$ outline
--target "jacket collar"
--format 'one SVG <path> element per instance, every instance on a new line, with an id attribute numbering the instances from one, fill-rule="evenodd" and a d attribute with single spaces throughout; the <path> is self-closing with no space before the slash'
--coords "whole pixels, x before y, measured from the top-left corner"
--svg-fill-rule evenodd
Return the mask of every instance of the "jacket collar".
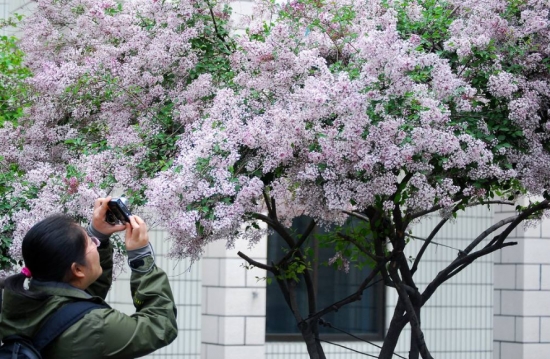
<path id="1" fill-rule="evenodd" d="M 67 297 L 71 297 L 83 299 L 89 299 L 93 297 L 86 292 L 67 283 L 62 282 L 46 281 L 40 281 L 36 279 L 31 279 L 29 285 L 29 289 L 33 291 L 40 291 L 51 295 L 55 295 Z"/>

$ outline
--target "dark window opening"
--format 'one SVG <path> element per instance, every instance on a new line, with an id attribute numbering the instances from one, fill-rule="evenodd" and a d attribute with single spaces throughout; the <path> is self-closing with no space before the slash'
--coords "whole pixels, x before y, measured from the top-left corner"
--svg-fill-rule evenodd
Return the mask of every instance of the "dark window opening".
<path id="1" fill-rule="evenodd" d="M 332 312 L 322 318 L 336 327 L 364 339 L 377 340 L 383 338 L 384 324 L 384 284 L 380 282 L 364 291 L 361 300 L 346 305 L 337 312 Z M 370 274 L 371 268 L 366 266 L 360 270 L 352 264 L 348 274 L 323 264 L 336 254 L 332 248 L 320 248 L 315 241 L 309 241 L 316 259 L 312 263 L 312 278 L 317 295 L 317 311 L 322 309 L 338 301 L 355 292 L 364 279 Z M 267 285 L 266 322 L 266 339 L 270 341 L 281 341 L 302 340 L 296 321 L 289 308 L 272 274 L 267 274 L 272 283 Z M 276 233 L 271 233 L 268 238 L 268 254 L 267 263 L 276 262 L 285 255 L 286 245 L 281 237 Z M 306 288 L 302 278 L 297 285 L 297 301 L 300 307 L 300 313 L 305 318 L 308 312 Z M 320 326 L 321 338 L 343 340 L 357 340 L 352 337 L 330 328 Z M 306 217 L 300 217 L 293 220 L 293 229 L 302 234 L 309 223 L 310 219 Z M 321 233 L 321 229 L 316 229 L 317 233 Z"/>

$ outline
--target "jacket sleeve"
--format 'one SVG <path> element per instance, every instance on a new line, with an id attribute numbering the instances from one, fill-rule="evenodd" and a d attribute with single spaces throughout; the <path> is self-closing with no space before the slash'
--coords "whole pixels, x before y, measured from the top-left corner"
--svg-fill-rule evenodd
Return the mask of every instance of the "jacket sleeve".
<path id="1" fill-rule="evenodd" d="M 91 313 L 104 316 L 101 331 L 104 345 L 102 358 L 133 358 L 145 355 L 171 343 L 177 337 L 176 308 L 172 292 L 165 272 L 155 266 L 152 255 L 147 256 L 140 258 L 139 265 L 132 266 L 131 283 L 131 293 L 136 312 L 130 316 L 113 309 L 97 310 Z"/>
<path id="2" fill-rule="evenodd" d="M 100 264 L 103 270 L 102 275 L 92 284 L 88 287 L 86 291 L 93 296 L 97 296 L 105 299 L 112 284 L 113 264 L 113 247 L 110 241 L 108 241 L 99 247 L 98 246 L 98 250 L 100 258 Z"/>

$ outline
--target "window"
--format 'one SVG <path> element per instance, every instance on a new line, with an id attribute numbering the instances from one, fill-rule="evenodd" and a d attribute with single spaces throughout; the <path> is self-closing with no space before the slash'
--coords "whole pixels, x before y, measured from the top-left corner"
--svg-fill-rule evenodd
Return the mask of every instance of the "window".
<path id="1" fill-rule="evenodd" d="M 364 291 L 361 300 L 344 306 L 337 312 L 332 312 L 323 318 L 335 327 L 346 331 L 362 338 L 374 340 L 383 338 L 384 322 L 384 286 L 381 282 Z M 371 272 L 370 268 L 360 269 L 350 266 L 349 273 L 338 271 L 331 267 L 324 265 L 335 253 L 331 248 L 319 248 L 314 241 L 313 248 L 315 260 L 312 264 L 312 277 L 317 296 L 317 311 L 355 292 L 362 282 Z M 266 332 L 266 339 L 272 341 L 301 340 L 301 336 L 295 320 L 275 280 L 271 280 L 271 284 L 267 285 Z M 273 233 L 268 236 L 268 256 L 267 263 L 275 262 L 284 256 L 286 244 L 278 234 Z M 305 286 L 302 279 L 297 287 L 297 296 L 301 314 L 307 317 L 307 298 Z M 320 327 L 320 332 L 323 339 L 344 340 L 355 340 L 349 336 L 330 328 Z M 300 217 L 293 220 L 293 229 L 302 234 L 310 220 L 306 217 Z M 317 234 L 322 230 L 316 228 Z M 269 277 L 273 278 L 273 274 L 269 273 Z"/>

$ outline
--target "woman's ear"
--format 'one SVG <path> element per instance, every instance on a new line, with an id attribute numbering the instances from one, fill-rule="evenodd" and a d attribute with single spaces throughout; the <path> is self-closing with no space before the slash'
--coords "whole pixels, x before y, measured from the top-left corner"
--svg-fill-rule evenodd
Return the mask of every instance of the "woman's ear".
<path id="1" fill-rule="evenodd" d="M 85 270 L 85 266 L 79 263 L 73 262 L 70 268 L 70 275 L 69 273 L 70 278 L 66 282 L 71 285 L 77 288 L 84 290 L 88 287 L 89 284 L 86 277 Z"/>
<path id="2" fill-rule="evenodd" d="M 82 265 L 75 262 L 73 262 L 71 266 L 71 274 L 72 280 L 80 280 L 84 278 L 85 276 L 84 272 L 83 271 L 83 267 Z"/>

